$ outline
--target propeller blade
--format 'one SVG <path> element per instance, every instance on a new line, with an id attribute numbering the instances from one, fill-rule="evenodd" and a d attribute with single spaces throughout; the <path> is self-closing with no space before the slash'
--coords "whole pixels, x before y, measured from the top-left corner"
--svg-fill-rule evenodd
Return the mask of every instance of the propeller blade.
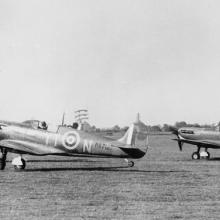
<path id="1" fill-rule="evenodd" d="M 174 127 L 175 126 L 170 126 L 169 128 L 172 133 L 176 135 L 178 140 L 177 140 L 180 152 L 181 150 L 182 152 L 182 148 L 183 144 L 180 138 L 179 139 L 179 135 L 178 128 Z"/>
<path id="2" fill-rule="evenodd" d="M 178 142 L 179 150 L 182 151 L 182 146 L 183 144 L 179 138 Z"/>

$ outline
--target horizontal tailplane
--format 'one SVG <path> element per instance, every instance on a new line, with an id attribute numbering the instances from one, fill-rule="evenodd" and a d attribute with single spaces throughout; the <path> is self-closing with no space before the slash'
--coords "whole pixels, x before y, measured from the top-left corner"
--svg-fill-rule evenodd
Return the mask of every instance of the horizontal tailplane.
<path id="1" fill-rule="evenodd" d="M 120 149 L 126 153 L 126 154 L 130 156 L 130 158 L 138 159 L 143 157 L 146 153 L 146 152 L 141 150 L 138 148 L 128 148 L 120 147 Z"/>

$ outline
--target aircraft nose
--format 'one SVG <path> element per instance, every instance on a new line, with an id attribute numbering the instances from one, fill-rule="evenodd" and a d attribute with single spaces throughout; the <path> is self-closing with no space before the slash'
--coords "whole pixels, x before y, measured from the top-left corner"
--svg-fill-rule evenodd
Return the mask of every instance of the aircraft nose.
<path id="1" fill-rule="evenodd" d="M 181 130 L 175 127 L 170 127 L 170 131 L 171 130 L 173 134 L 177 136 L 177 139 L 175 139 L 178 143 L 179 150 L 182 151 L 182 146 L 183 144 L 180 139 L 179 135 L 181 131 Z"/>

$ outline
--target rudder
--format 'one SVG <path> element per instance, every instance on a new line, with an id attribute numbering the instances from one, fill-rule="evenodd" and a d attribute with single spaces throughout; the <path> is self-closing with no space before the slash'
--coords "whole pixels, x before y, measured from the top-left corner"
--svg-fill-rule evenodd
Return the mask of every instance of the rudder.
<path id="1" fill-rule="evenodd" d="M 148 137 L 147 126 L 139 120 L 138 120 L 130 126 L 127 131 L 122 138 L 118 139 L 118 141 L 124 144 L 129 145 L 132 147 L 141 148 L 146 148 L 148 145 Z"/>

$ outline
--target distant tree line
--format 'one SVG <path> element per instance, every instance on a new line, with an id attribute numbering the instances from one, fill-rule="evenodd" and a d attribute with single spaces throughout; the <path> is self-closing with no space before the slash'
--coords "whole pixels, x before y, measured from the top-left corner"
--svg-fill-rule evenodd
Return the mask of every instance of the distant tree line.
<path id="1" fill-rule="evenodd" d="M 158 125 L 147 125 L 147 128 L 149 132 L 171 132 L 171 127 L 181 128 L 182 127 L 196 127 L 201 128 L 199 127 L 206 128 L 211 130 L 215 130 L 217 126 L 220 126 L 220 122 L 219 121 L 218 125 L 214 124 L 204 124 L 202 125 L 198 123 L 188 123 L 184 121 L 180 121 L 178 122 L 177 122 L 173 125 L 168 124 Z M 128 126 L 123 127 L 121 128 L 117 125 L 114 126 L 114 127 L 106 129 L 97 129 L 100 131 L 116 132 L 125 131 L 128 129 Z"/>
<path id="2" fill-rule="evenodd" d="M 180 121 L 178 122 L 177 122 L 173 125 L 165 124 L 161 125 L 163 126 L 159 125 L 148 126 L 148 131 L 153 132 L 169 132 L 172 130 L 169 128 L 174 127 L 178 128 L 185 127 L 196 127 L 201 128 L 199 127 L 206 128 L 211 130 L 215 130 L 218 126 L 220 126 L 220 123 L 217 124 L 219 125 L 214 124 L 205 124 L 201 125 L 197 123 L 187 123 L 184 121 Z"/>
<path id="3" fill-rule="evenodd" d="M 217 124 L 219 125 L 214 124 L 205 124 L 201 125 L 197 123 L 187 123 L 184 121 L 178 121 L 180 122 L 176 122 L 174 125 L 164 124 L 162 126 L 160 125 L 148 126 L 148 131 L 155 132 L 169 132 L 172 130 L 169 128 L 174 127 L 178 128 L 185 127 L 196 127 L 201 128 L 199 127 L 206 128 L 211 130 L 215 130 L 218 126 L 220 126 L 220 123 Z"/>
<path id="4" fill-rule="evenodd" d="M 179 121 L 172 125 L 168 124 L 158 125 L 147 125 L 147 128 L 148 132 L 171 132 L 171 127 L 181 128 L 182 127 L 201 127 L 206 128 L 211 130 L 215 130 L 218 127 L 220 127 L 220 121 L 217 125 L 215 124 L 207 124 L 201 125 L 197 123 L 193 123 L 193 124 L 185 122 L 186 121 Z M 114 132 L 125 132 L 129 127 L 127 126 L 121 127 L 118 125 L 116 125 L 111 128 L 98 128 L 94 126 L 90 126 L 90 129 L 87 131 L 101 132 L 105 132 L 109 133 Z"/>

